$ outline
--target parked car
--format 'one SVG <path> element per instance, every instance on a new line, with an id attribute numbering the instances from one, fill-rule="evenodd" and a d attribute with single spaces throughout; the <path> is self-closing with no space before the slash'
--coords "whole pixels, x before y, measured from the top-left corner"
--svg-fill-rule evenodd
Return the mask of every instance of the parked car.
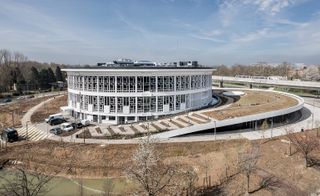
<path id="1" fill-rule="evenodd" d="M 33 95 L 29 95 L 25 97 L 28 99 L 30 99 L 36 97 Z"/>
<path id="2" fill-rule="evenodd" d="M 56 135 L 58 135 L 62 133 L 62 131 L 60 127 L 56 127 L 51 129 L 50 128 L 50 133 L 52 133 Z"/>
<path id="3" fill-rule="evenodd" d="M 61 118 L 53 118 L 55 119 L 51 119 L 49 122 L 50 125 L 53 126 L 51 125 L 56 125 L 66 122 L 66 120 Z"/>
<path id="4" fill-rule="evenodd" d="M 81 123 L 73 123 L 71 124 L 74 129 L 77 129 L 75 128 L 79 129 L 83 127 L 83 124 Z"/>
<path id="5" fill-rule="evenodd" d="M 10 98 L 5 98 L 3 101 L 3 103 L 8 103 L 12 101 L 12 99 Z"/>
<path id="6" fill-rule="evenodd" d="M 18 133 L 15 129 L 11 128 L 5 128 L 2 133 L 1 135 L 1 139 L 7 142 L 11 142 L 18 141 L 19 138 Z"/>
<path id="7" fill-rule="evenodd" d="M 59 113 L 57 114 L 48 115 L 50 116 L 44 120 L 47 122 L 48 123 L 52 121 L 54 119 L 64 119 L 63 115 Z"/>
<path id="8" fill-rule="evenodd" d="M 64 131 L 68 131 L 66 132 L 71 131 L 73 130 L 73 127 L 71 123 L 62 123 L 61 125 L 61 129 Z"/>
<path id="9" fill-rule="evenodd" d="M 26 99 L 26 96 L 20 96 L 16 99 L 18 100 L 22 100 Z"/>
<path id="10" fill-rule="evenodd" d="M 90 125 L 90 121 L 85 119 L 83 120 L 81 120 L 81 124 L 84 126 L 89 126 Z"/>

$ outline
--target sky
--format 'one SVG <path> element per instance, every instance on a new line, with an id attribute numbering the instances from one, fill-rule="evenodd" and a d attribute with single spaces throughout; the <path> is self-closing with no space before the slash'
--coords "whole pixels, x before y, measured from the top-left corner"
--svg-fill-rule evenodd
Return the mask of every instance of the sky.
<path id="1" fill-rule="evenodd" d="M 19 0 L 0 0 L 0 48 L 21 52 L 31 60 L 36 60 L 42 62 L 52 62 L 70 64 L 93 64 L 110 61 L 121 58 L 128 58 L 136 60 L 150 60 L 160 62 L 167 62 L 183 60 L 196 60 L 200 63 L 208 66 L 221 64 L 232 65 L 237 63 L 244 64 L 259 62 L 277 63 L 286 61 L 293 63 L 320 64 L 320 0 Z"/>

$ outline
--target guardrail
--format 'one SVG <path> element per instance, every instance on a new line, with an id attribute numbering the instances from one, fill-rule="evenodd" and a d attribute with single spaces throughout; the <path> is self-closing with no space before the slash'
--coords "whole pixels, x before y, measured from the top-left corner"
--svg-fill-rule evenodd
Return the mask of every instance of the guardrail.
<path id="1" fill-rule="evenodd" d="M 214 81 L 231 82 L 249 83 L 252 84 L 262 84 L 274 86 L 284 86 L 294 88 L 298 88 L 314 90 L 320 90 L 320 83 L 318 82 L 305 81 L 285 80 L 264 79 L 245 78 L 241 78 L 226 76 L 212 76 L 212 80 Z"/>

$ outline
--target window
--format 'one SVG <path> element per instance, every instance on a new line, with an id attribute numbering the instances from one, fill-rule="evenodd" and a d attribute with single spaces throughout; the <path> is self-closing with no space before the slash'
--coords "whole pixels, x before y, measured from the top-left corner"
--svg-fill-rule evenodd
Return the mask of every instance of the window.
<path id="1" fill-rule="evenodd" d="M 181 100 L 181 95 L 176 95 L 176 110 L 180 110 Z"/>
<path id="2" fill-rule="evenodd" d="M 113 76 L 107 76 L 103 77 L 104 92 L 115 92 L 115 77 Z"/>
<path id="3" fill-rule="evenodd" d="M 117 112 L 119 113 L 123 113 L 124 99 L 124 97 L 118 97 L 117 100 Z"/>
<path id="4" fill-rule="evenodd" d="M 99 97 L 99 110 L 100 112 L 104 112 L 105 98 L 106 97 L 100 96 Z"/>
<path id="5" fill-rule="evenodd" d="M 116 120 L 116 117 L 114 116 L 109 116 L 109 120 L 113 120 L 112 121 Z"/>
<path id="6" fill-rule="evenodd" d="M 134 121 L 135 119 L 135 117 L 133 116 L 128 116 L 127 119 L 129 121 Z"/>
<path id="7" fill-rule="evenodd" d="M 134 97 L 130 97 L 130 113 L 135 113 L 136 112 L 136 108 L 135 110 L 136 107 L 136 103 L 135 105 L 136 101 L 136 98 Z"/>
<path id="8" fill-rule="evenodd" d="M 135 82 L 135 77 L 130 77 L 129 80 L 129 92 L 135 92 L 135 86 L 136 80 Z"/>
<path id="9" fill-rule="evenodd" d="M 103 77 L 101 76 L 99 76 L 98 79 L 98 86 L 99 84 L 98 89 L 99 92 L 103 92 L 104 91 L 103 87 L 104 87 L 103 81 Z"/>
<path id="10" fill-rule="evenodd" d="M 137 79 L 137 92 L 143 92 L 143 87 L 144 89 L 143 84 L 143 77 L 142 76 L 138 76 Z"/>
<path id="11" fill-rule="evenodd" d="M 138 105 L 137 111 L 138 113 L 142 113 L 144 111 L 143 108 L 143 97 L 138 97 L 137 100 L 137 107 Z"/>
<path id="12" fill-rule="evenodd" d="M 98 105 L 97 100 L 98 100 L 97 96 L 92 96 L 92 100 L 93 104 L 92 102 L 93 106 L 93 111 L 98 111 Z"/>
<path id="13" fill-rule="evenodd" d="M 164 101 L 163 96 L 159 96 L 158 99 L 158 112 L 162 112 L 163 111 L 163 107 Z"/>

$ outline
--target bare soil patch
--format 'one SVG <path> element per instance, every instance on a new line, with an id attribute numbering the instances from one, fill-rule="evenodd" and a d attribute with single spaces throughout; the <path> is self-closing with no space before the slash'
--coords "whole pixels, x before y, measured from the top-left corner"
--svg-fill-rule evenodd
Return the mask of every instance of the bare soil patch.
<path id="1" fill-rule="evenodd" d="M 128 167 L 131 163 L 131 157 L 136 149 L 137 145 L 133 144 L 119 145 L 106 145 L 66 143 L 46 140 L 48 141 L 30 142 L 24 142 L 11 145 L 7 150 L 0 153 L 0 162 L 4 162 L 7 160 L 18 160 L 22 162 L 30 161 L 34 167 L 42 167 L 48 173 L 57 169 L 61 170 L 60 175 L 69 176 L 80 176 L 92 178 L 99 178 L 107 175 L 110 177 L 119 177 L 124 175 L 124 168 Z M 189 165 L 193 167 L 199 176 L 197 186 L 204 186 L 204 179 L 210 177 L 210 186 L 221 184 L 221 180 L 226 174 L 231 175 L 235 174 L 228 183 L 224 184 L 224 195 L 244 195 L 245 179 L 242 174 L 236 174 L 236 169 L 238 158 L 238 153 L 247 149 L 250 145 L 250 141 L 244 140 L 231 140 L 229 141 L 215 141 L 180 143 L 165 143 L 157 144 L 157 149 L 161 154 L 164 161 L 167 162 L 176 161 L 183 165 Z M 288 143 L 282 142 L 287 137 L 282 137 L 271 140 L 259 140 L 252 142 L 259 145 L 261 154 L 257 164 L 257 169 L 250 178 L 251 182 L 251 192 L 259 188 L 259 184 L 264 176 L 274 176 L 279 187 L 272 190 L 268 190 L 264 189 L 256 191 L 251 195 L 307 195 L 313 192 L 320 187 L 320 170 L 315 167 L 305 168 L 302 155 L 298 152 L 288 157 Z M 320 158 L 320 149 L 312 153 L 312 157 Z M 306 132 L 315 136 L 315 132 Z"/>
<path id="2" fill-rule="evenodd" d="M 45 118 L 49 117 L 47 116 L 52 114 L 59 113 L 60 111 L 60 107 L 68 105 L 67 104 L 67 95 L 63 95 L 62 97 L 57 97 L 53 100 L 48 103 L 45 104 L 40 108 L 36 111 L 34 113 L 31 117 L 31 119 L 32 123 L 36 123 L 43 122 Z"/>
<path id="3" fill-rule="evenodd" d="M 14 120 L 14 126 L 17 127 L 21 126 L 21 120 L 24 114 L 30 109 L 41 102 L 42 102 L 54 96 L 48 96 L 44 97 L 36 98 L 25 100 L 21 100 L 15 103 L 10 104 L 6 105 L 1 105 L 0 108 L 0 128 L 2 123 L 3 128 L 4 127 L 12 127 L 13 124 L 12 119 L 15 119 Z"/>

